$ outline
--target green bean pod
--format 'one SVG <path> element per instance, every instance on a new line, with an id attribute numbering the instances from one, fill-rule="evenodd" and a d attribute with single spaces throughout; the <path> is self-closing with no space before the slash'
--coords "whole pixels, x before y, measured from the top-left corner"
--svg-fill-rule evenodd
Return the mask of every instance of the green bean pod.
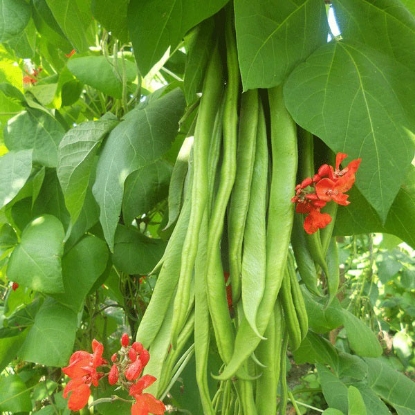
<path id="1" fill-rule="evenodd" d="M 239 132 L 238 138 L 236 176 L 235 183 L 232 192 L 228 214 L 229 255 L 230 277 L 233 303 L 237 302 L 241 294 L 241 262 L 245 223 L 247 219 L 248 209 L 251 194 L 250 192 L 254 166 L 258 116 L 258 90 L 249 90 L 241 96 L 241 102 Z"/>
<path id="2" fill-rule="evenodd" d="M 262 341 L 259 345 L 256 352 L 258 358 L 265 366 L 261 371 L 261 375 L 256 382 L 256 393 L 255 395 L 256 407 L 258 414 L 275 414 L 277 409 L 277 395 L 280 373 L 280 357 L 282 350 L 284 327 L 284 322 L 280 302 L 276 301 L 273 315 L 265 332 L 266 340 Z"/>
<path id="3" fill-rule="evenodd" d="M 288 341 L 289 337 L 286 331 L 283 337 L 281 352 L 280 357 L 280 384 L 279 382 L 280 388 L 280 399 L 278 409 L 280 415 L 286 415 L 286 408 L 288 397 L 287 373 L 287 355 Z"/>
<path id="4" fill-rule="evenodd" d="M 191 287 L 198 244 L 199 232 L 204 212 L 209 199 L 208 190 L 208 158 L 210 141 L 213 133 L 217 111 L 220 106 L 223 89 L 222 76 L 222 65 L 217 45 L 210 59 L 205 78 L 195 131 L 194 152 L 194 177 L 192 191 L 192 206 L 188 229 L 182 251 L 180 276 L 174 304 L 174 314 L 172 330 L 172 343 L 175 348 L 178 335 L 185 322 L 191 303 Z"/>
<path id="5" fill-rule="evenodd" d="M 290 279 L 290 284 L 292 303 L 293 303 L 301 334 L 301 342 L 307 334 L 308 330 L 308 316 L 305 304 L 303 295 L 296 275 L 293 254 L 289 252 L 287 263 L 287 268 Z"/>
<path id="6" fill-rule="evenodd" d="M 268 210 L 267 245 L 267 271 L 264 295 L 258 311 L 257 325 L 259 333 L 263 335 L 269 323 L 281 285 L 284 274 L 293 221 L 294 210 L 291 201 L 296 183 L 297 161 L 297 143 L 296 126 L 285 107 L 282 94 L 282 86 L 268 90 L 270 108 L 272 169 Z M 244 362 L 254 351 L 261 340 L 250 326 L 247 320 L 243 318 L 238 329 L 235 341 L 234 353 L 221 375 L 217 377 L 221 379 L 226 379 L 234 375 Z"/>
<path id="7" fill-rule="evenodd" d="M 238 124 L 238 101 L 240 82 L 235 36 L 233 31 L 232 10 L 228 8 L 225 34 L 227 51 L 227 81 L 225 95 L 223 133 L 223 156 L 220 174 L 219 185 L 209 221 L 209 233 L 207 251 L 207 289 L 209 310 L 220 356 L 225 363 L 229 361 L 233 352 L 234 338 L 233 327 L 229 313 L 226 293 L 226 289 L 220 251 L 221 240 L 223 232 L 225 215 L 232 189 L 235 181 L 236 169 L 237 128 Z"/>
<path id="8" fill-rule="evenodd" d="M 339 288 L 340 278 L 339 259 L 338 248 L 337 243 L 335 237 L 332 237 L 328 249 L 327 254 L 327 258 L 328 274 L 327 281 L 329 296 L 326 305 L 328 307 L 337 294 Z"/>
<path id="9" fill-rule="evenodd" d="M 322 295 L 317 285 L 318 279 L 318 274 L 315 263 L 308 249 L 304 230 L 303 228 L 301 216 L 297 214 L 294 218 L 294 224 L 291 238 L 291 242 L 299 274 L 304 284 L 310 292 L 318 296 Z"/>
<path id="10" fill-rule="evenodd" d="M 242 302 L 245 316 L 252 328 L 260 338 L 261 336 L 258 331 L 256 322 L 258 309 L 264 294 L 266 273 L 266 225 L 268 174 L 269 163 L 265 117 L 261 106 L 259 110 L 258 117 L 257 141 L 255 158 L 251 185 L 251 189 L 245 189 L 251 193 L 247 215 L 243 242 L 242 273 Z"/>
<path id="11" fill-rule="evenodd" d="M 302 339 L 302 331 L 298 320 L 296 311 L 292 296 L 291 287 L 291 282 L 290 273 L 287 265 L 287 268 L 282 284 L 279 297 L 280 299 L 284 314 L 284 318 L 286 323 L 286 329 L 288 333 L 289 337 L 289 341 L 291 350 L 294 351 L 300 346 Z"/>

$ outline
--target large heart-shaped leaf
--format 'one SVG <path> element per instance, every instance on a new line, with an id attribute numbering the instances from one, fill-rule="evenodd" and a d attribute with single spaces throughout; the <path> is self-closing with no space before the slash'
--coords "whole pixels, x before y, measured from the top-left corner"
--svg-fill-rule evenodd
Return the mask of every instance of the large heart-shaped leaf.
<path id="1" fill-rule="evenodd" d="M 181 42 L 187 31 L 218 11 L 229 1 L 227 0 L 211 0 L 207 2 L 203 0 L 153 0 L 152 2 L 140 1 L 130 1 L 127 18 L 129 29 L 134 51 L 141 74 L 145 76 L 156 62 L 157 64 L 170 45 L 173 50 Z"/>
<path id="2" fill-rule="evenodd" d="M 414 127 L 415 113 L 412 105 L 415 100 L 415 74 L 404 66 L 377 51 L 360 44 L 343 41 L 334 41 L 322 47 L 312 54 L 308 60 L 296 68 L 288 79 L 284 89 L 287 107 L 298 124 L 321 138 L 334 152 L 343 151 L 353 158 L 364 156 L 358 172 L 356 184 L 364 196 L 378 213 L 382 221 L 385 220 L 391 205 L 404 179 L 413 157 L 414 147 L 409 130 Z"/>
<path id="3" fill-rule="evenodd" d="M 32 221 L 23 231 L 20 244 L 16 247 L 12 253 L 8 264 L 7 275 L 11 280 L 40 292 L 46 293 L 63 292 L 64 288 L 62 279 L 61 262 L 61 258 L 63 251 L 64 230 L 62 224 L 56 217 L 49 215 L 44 215 Z"/>
<path id="4" fill-rule="evenodd" d="M 77 327 L 77 314 L 73 311 L 49 297 L 45 301 L 36 315 L 34 325 L 30 330 L 18 354 L 21 359 L 28 361 L 51 366 L 61 367 L 67 364 L 71 353 L 73 349 Z"/>
<path id="5" fill-rule="evenodd" d="M 23 187 L 30 175 L 32 167 L 32 150 L 24 150 L 20 151 L 11 151 L 0 158 L 0 209 L 14 198 Z"/>
<path id="6" fill-rule="evenodd" d="M 335 12 L 337 22 L 340 28 L 342 38 L 358 41 L 389 55 L 401 63 L 409 67 L 410 69 L 415 70 L 415 56 L 412 52 L 415 48 L 415 19 L 413 15 L 403 7 L 401 0 L 333 0 L 333 5 Z"/>
<path id="7" fill-rule="evenodd" d="M 8 411 L 13 413 L 18 412 L 24 412 L 31 411 L 32 407 L 30 396 L 30 391 L 22 379 L 18 374 L 9 374 L 6 376 L 0 376 L 0 410 L 4 413 Z"/>
<path id="8" fill-rule="evenodd" d="M 57 173 L 62 190 L 64 194 L 66 206 L 71 216 L 72 221 L 75 222 L 81 211 L 85 198 L 91 173 L 93 168 L 96 153 L 103 139 L 109 131 L 117 125 L 118 121 L 116 118 L 108 115 L 97 121 L 91 121 L 83 123 L 71 129 L 66 133 L 61 142 L 58 149 L 58 164 Z"/>
<path id="9" fill-rule="evenodd" d="M 98 162 L 96 181 L 93 188 L 94 195 L 100 207 L 100 221 L 108 244 L 112 251 L 114 244 L 114 235 L 119 219 L 123 196 L 123 189 L 125 180 L 132 172 L 152 163 L 168 151 L 178 130 L 178 123 L 183 111 L 185 103 L 182 92 L 176 89 L 158 99 L 151 100 L 149 104 L 131 111 L 119 125 L 112 130 L 104 146 Z"/>
<path id="10" fill-rule="evenodd" d="M 267 0 L 252 1 L 248 0 L 235 1 L 235 20 L 240 68 L 244 90 L 255 88 L 267 88 L 275 86 L 281 83 L 297 64 L 305 59 L 316 49 L 327 41 L 328 30 L 326 13 L 324 3 L 319 0 L 305 0 L 295 1 L 279 0 L 271 2 Z"/>

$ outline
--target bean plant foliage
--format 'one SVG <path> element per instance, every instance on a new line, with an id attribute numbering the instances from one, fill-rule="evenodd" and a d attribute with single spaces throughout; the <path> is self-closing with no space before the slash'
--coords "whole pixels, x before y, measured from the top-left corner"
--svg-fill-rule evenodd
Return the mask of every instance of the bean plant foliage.
<path id="1" fill-rule="evenodd" d="M 278 413 L 345 415 L 415 415 L 415 384 L 408 374 L 413 363 L 413 318 L 414 261 L 407 252 L 382 250 L 369 264 L 380 276 L 364 276 L 360 292 L 369 298 L 369 309 L 348 298 L 355 282 L 341 271 L 347 261 L 345 236 L 379 233 L 392 235 L 415 250 L 415 171 L 413 166 L 415 119 L 415 8 L 410 0 L 181 0 L 0 0 L 0 410 L 4 413 L 65 414 L 78 410 L 89 403 L 90 410 L 103 415 L 165 413 L 272 415 Z M 303 393 L 288 380 L 293 366 L 304 369 L 303 383 L 318 382 Z M 396 333 L 395 353 L 385 345 L 385 336 Z M 385 320 L 376 312 L 376 303 L 389 311 Z M 375 281 L 387 288 L 380 295 Z M 327 17 L 334 13 L 336 26 Z"/>

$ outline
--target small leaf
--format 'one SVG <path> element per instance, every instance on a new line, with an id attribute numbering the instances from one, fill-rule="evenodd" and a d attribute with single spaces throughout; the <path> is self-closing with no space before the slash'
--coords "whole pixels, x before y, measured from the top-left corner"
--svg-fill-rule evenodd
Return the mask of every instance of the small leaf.
<path id="1" fill-rule="evenodd" d="M 109 32 L 119 39 L 122 43 L 126 43 L 129 41 L 129 37 L 127 23 L 127 12 L 129 0 L 119 0 L 115 2 L 112 0 L 92 0 L 91 8 L 95 19 L 97 19 L 106 29 Z"/>
<path id="2" fill-rule="evenodd" d="M 23 231 L 20 244 L 14 249 L 9 260 L 7 273 L 10 280 L 44 293 L 63 292 L 64 288 L 62 279 L 61 264 L 61 258 L 63 251 L 64 230 L 62 224 L 56 217 L 49 215 L 44 215 L 32 221 Z"/>
<path id="3" fill-rule="evenodd" d="M 30 391 L 19 375 L 15 374 L 9 374 L 0 377 L 0 410 L 5 412 L 9 411 L 15 413 L 32 411 L 32 406 L 30 396 Z"/>
<path id="4" fill-rule="evenodd" d="M 353 351 L 360 356 L 365 357 L 379 357 L 382 353 L 382 348 L 376 336 L 364 322 L 359 319 L 347 310 L 343 309 L 343 320 L 350 346 Z"/>
<path id="5" fill-rule="evenodd" d="M 5 143 L 9 150 L 18 150 L 33 149 L 33 161 L 38 163 L 47 167 L 56 167 L 57 163 L 57 151 L 58 145 L 62 138 L 65 132 L 61 124 L 48 114 L 39 110 L 29 109 L 20 113 L 16 116 L 10 119 L 5 130 Z"/>
<path id="6" fill-rule="evenodd" d="M 322 415 L 343 415 L 345 414 L 341 411 L 337 409 L 332 408 L 328 408 L 322 412 Z"/>
<path id="7" fill-rule="evenodd" d="M 367 415 L 366 406 L 363 399 L 361 394 L 357 388 L 351 385 L 348 389 L 348 415 Z"/>
<path id="8" fill-rule="evenodd" d="M 122 207 L 124 220 L 126 224 L 131 224 L 135 217 L 138 217 L 154 208 L 156 204 L 167 198 L 169 186 L 169 182 L 172 170 L 171 165 L 163 160 L 159 160 L 152 164 L 147 165 L 146 167 L 135 171 L 128 176 L 125 182 L 125 189 Z"/>
<path id="9" fill-rule="evenodd" d="M 96 237 L 90 235 L 85 237 L 66 253 L 62 260 L 62 271 L 65 290 L 65 294 L 56 294 L 52 296 L 62 304 L 78 313 L 86 296 L 96 281 L 104 271 L 107 265 L 108 255 L 108 250 L 104 241 Z"/>
<path id="10" fill-rule="evenodd" d="M 22 189 L 30 175 L 32 167 L 32 150 L 23 150 L 21 151 L 10 151 L 0 158 L 0 208 L 1 208 L 11 201 L 18 193 Z"/>
<path id="11" fill-rule="evenodd" d="M 188 30 L 217 12 L 226 4 L 228 0 L 210 0 L 208 3 L 203 0 L 155 0 L 151 2 L 130 1 L 127 16 L 129 29 L 135 55 L 141 73 L 144 77 L 149 71 L 163 56 L 169 46 L 173 51 L 181 41 Z"/>
<path id="12" fill-rule="evenodd" d="M 166 242 L 158 239 L 149 238 L 134 228 L 129 228 L 119 225 L 116 232 L 115 237 L 114 253 L 112 259 L 114 264 L 117 269 L 128 274 L 132 274 L 145 275 L 151 272 L 162 256 L 166 246 Z"/>
<path id="13" fill-rule="evenodd" d="M 334 375 L 331 371 L 321 364 L 317 364 L 317 369 L 323 392 L 325 398 L 330 407 L 332 407 L 347 413 L 348 405 L 348 389 L 346 385 Z"/>
<path id="14" fill-rule="evenodd" d="M 49 297 L 45 301 L 36 315 L 35 321 L 33 326 L 28 333 L 24 343 L 18 354 L 21 359 L 32 362 L 49 366 L 54 366 L 61 367 L 66 365 L 72 352 L 77 328 L 77 314 L 73 311 L 57 302 Z"/>
<path id="15" fill-rule="evenodd" d="M 106 241 L 112 251 L 114 244 L 114 236 L 120 214 L 123 196 L 124 183 L 129 174 L 152 163 L 163 156 L 168 150 L 178 131 L 178 123 L 185 105 L 183 94 L 178 88 L 157 99 L 152 100 L 145 108 L 140 107 L 128 113 L 123 122 L 112 130 L 104 146 L 98 162 L 96 179 L 93 189 L 94 195 L 100 207 L 100 219 Z"/>
<path id="16" fill-rule="evenodd" d="M 413 105 L 415 93 L 415 74 L 398 62 L 383 54 L 362 44 L 342 40 L 328 43 L 312 54 L 307 61 L 296 68 L 288 79 L 284 90 L 287 108 L 299 125 L 317 135 L 334 151 L 347 153 L 351 159 L 364 156 L 356 177 L 356 185 L 384 222 L 412 161 L 414 145 L 409 131 L 415 118 Z"/>
<path id="17" fill-rule="evenodd" d="M 279 0 L 271 2 L 263 0 L 258 1 L 240 0 L 235 3 L 235 23 L 240 66 L 244 90 L 256 88 L 269 88 L 280 84 L 299 62 L 303 61 L 316 49 L 327 42 L 328 27 L 324 3 L 318 0 L 307 0 L 293 1 Z"/>
<path id="18" fill-rule="evenodd" d="M 29 4 L 23 0 L 0 0 L 0 43 L 3 43 L 13 38 L 21 33 L 29 22 L 31 14 L 31 9 Z"/>
<path id="19" fill-rule="evenodd" d="M 123 88 L 123 67 L 125 67 L 125 78 L 127 82 L 133 82 L 137 75 L 136 67 L 134 63 L 124 58 L 124 62 L 121 61 L 122 58 L 114 59 L 114 57 L 107 58 L 103 56 L 87 56 L 70 59 L 67 64 L 68 68 L 78 80 L 99 90 L 106 94 L 118 99 L 122 98 Z"/>
<path id="20" fill-rule="evenodd" d="M 59 145 L 58 150 L 58 164 L 57 173 L 62 190 L 64 194 L 66 207 L 70 213 L 72 221 L 75 223 L 81 211 L 85 198 L 91 173 L 95 162 L 95 156 L 102 141 L 106 135 L 118 122 L 118 120 L 109 116 L 105 116 L 97 121 L 91 121 L 83 123 L 74 128 L 70 129 L 65 135 Z"/>

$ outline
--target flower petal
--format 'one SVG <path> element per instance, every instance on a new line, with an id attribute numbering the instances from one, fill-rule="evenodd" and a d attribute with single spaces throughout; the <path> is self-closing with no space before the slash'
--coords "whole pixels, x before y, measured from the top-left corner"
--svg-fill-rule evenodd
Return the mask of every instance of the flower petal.
<path id="1" fill-rule="evenodd" d="M 78 411 L 80 410 L 87 405 L 89 397 L 91 393 L 90 389 L 87 384 L 82 384 L 72 391 L 68 401 L 68 408 L 73 411 Z"/>
<path id="2" fill-rule="evenodd" d="M 330 215 L 326 213 L 322 213 L 317 210 L 312 210 L 309 215 L 305 218 L 303 226 L 305 230 L 308 234 L 312 234 L 314 233 L 319 229 L 321 229 L 325 227 L 330 223 L 332 219 Z"/>
<path id="3" fill-rule="evenodd" d="M 153 395 L 146 393 L 142 395 L 142 398 L 146 403 L 147 408 L 150 413 L 154 415 L 163 415 L 166 409 L 164 403 L 159 400 L 156 399 Z"/>
<path id="4" fill-rule="evenodd" d="M 130 387 L 129 393 L 130 395 L 135 397 L 141 395 L 144 389 L 145 389 L 155 382 L 158 379 L 153 376 L 148 374 L 147 374 L 142 377 L 134 384 Z"/>

